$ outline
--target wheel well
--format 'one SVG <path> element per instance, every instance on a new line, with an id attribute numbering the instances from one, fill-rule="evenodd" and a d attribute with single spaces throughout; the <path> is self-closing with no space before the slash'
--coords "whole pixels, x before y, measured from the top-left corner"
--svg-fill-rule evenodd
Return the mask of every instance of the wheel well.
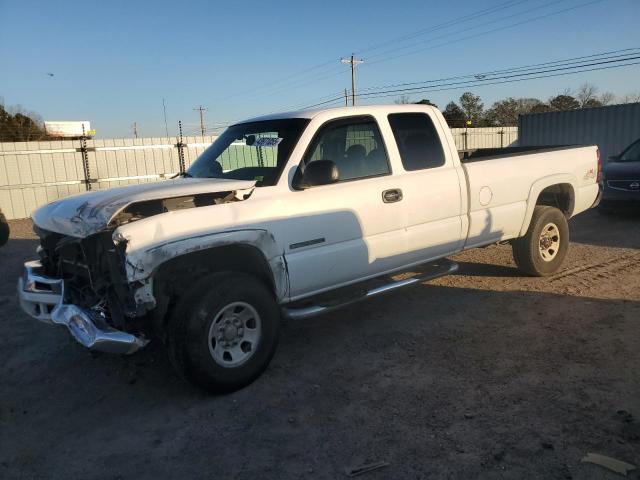
<path id="1" fill-rule="evenodd" d="M 262 281 L 275 293 L 276 289 L 272 271 L 265 257 L 259 249 L 250 245 L 239 244 L 213 248 L 187 253 L 171 259 L 161 265 L 155 273 L 153 286 L 156 303 L 156 307 L 151 313 L 152 326 L 155 334 L 164 337 L 166 322 L 179 297 L 189 291 L 190 286 L 204 275 L 215 272 L 229 271 L 246 273 L 254 276 Z"/>
<path id="2" fill-rule="evenodd" d="M 536 205 L 543 205 L 555 207 L 562 211 L 567 218 L 571 217 L 574 209 L 575 201 L 575 194 L 572 185 L 567 183 L 562 183 L 549 186 L 542 190 L 537 198 Z"/>

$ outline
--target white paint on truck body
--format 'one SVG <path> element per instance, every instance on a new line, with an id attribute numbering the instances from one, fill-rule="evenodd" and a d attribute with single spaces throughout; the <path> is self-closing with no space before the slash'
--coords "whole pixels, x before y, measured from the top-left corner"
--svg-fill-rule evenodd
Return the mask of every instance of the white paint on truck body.
<path id="1" fill-rule="evenodd" d="M 539 193 L 546 187 L 560 183 L 570 184 L 575 196 L 573 215 L 588 209 L 596 199 L 598 188 L 595 178 L 587 174 L 597 168 L 596 147 L 582 147 L 461 163 L 451 133 L 437 108 L 421 105 L 391 105 L 354 107 L 279 114 L 246 121 L 292 118 L 306 118 L 311 120 L 293 149 L 277 185 L 252 188 L 254 182 L 205 179 L 177 179 L 170 182 L 134 186 L 65 199 L 45 207 L 33 216 L 38 226 L 74 236 L 83 236 L 104 227 L 117 212 L 133 201 L 187 193 L 253 189 L 251 195 L 240 201 L 167 212 L 120 226 L 112 233 L 117 243 L 126 239 L 126 272 L 128 280 L 150 284 L 154 274 L 164 261 L 197 250 L 214 248 L 236 243 L 250 245 L 260 250 L 274 273 L 277 301 L 285 303 L 458 252 L 462 250 L 522 236 L 526 231 Z M 314 135 L 327 121 L 362 115 L 372 116 L 378 124 L 390 163 L 391 174 L 295 190 L 292 185 L 293 177 Z M 421 112 L 432 119 L 443 146 L 446 163 L 436 168 L 405 171 L 388 119 L 390 113 Z M 394 203 L 383 203 L 382 191 L 401 188 L 404 199 Z M 86 211 L 95 213 L 95 219 L 77 211 L 87 201 Z"/>

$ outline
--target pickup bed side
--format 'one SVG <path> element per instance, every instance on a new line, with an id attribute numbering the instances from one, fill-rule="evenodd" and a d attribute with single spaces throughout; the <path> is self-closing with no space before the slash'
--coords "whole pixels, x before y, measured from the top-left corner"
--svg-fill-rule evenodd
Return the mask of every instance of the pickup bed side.
<path id="1" fill-rule="evenodd" d="M 490 157 L 484 160 L 462 163 L 468 180 L 470 204 L 469 213 L 470 225 L 465 248 L 472 248 L 483 244 L 512 239 L 523 236 L 526 232 L 536 205 L 551 205 L 560 208 L 568 218 L 584 211 L 592 206 L 598 194 L 597 173 L 597 146 L 567 148 L 549 151 L 531 151 L 521 155 L 510 155 L 503 157 Z"/>

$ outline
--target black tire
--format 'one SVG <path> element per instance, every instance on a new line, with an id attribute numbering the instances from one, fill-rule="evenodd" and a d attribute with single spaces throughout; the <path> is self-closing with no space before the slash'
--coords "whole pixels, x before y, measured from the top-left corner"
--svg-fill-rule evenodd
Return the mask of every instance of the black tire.
<path id="1" fill-rule="evenodd" d="M 8 223 L 6 220 L 5 216 L 1 213 L 0 214 L 0 247 L 1 247 L 7 243 L 9 238 L 10 231 Z"/>
<path id="2" fill-rule="evenodd" d="M 265 284 L 253 276 L 241 273 L 223 272 L 207 276 L 198 282 L 191 291 L 180 299 L 169 321 L 168 330 L 168 347 L 170 360 L 181 376 L 190 382 L 212 392 L 223 393 L 235 391 L 253 382 L 267 367 L 276 349 L 279 337 L 280 311 L 273 294 Z M 244 362 L 237 366 L 222 366 L 211 351 L 219 345 L 214 338 L 211 349 L 209 343 L 209 335 L 212 324 L 229 305 L 241 302 L 252 307 L 258 315 L 260 330 L 259 340 L 251 348 L 251 354 Z M 249 332 L 248 328 L 243 324 L 243 329 Z M 238 335 L 235 340 L 243 341 Z M 235 333 L 241 332 L 239 327 Z"/>
<path id="3" fill-rule="evenodd" d="M 530 276 L 547 276 L 556 272 L 560 269 L 569 249 L 569 230 L 566 217 L 559 209 L 548 206 L 536 206 L 528 229 L 524 237 L 518 238 L 512 242 L 513 257 L 519 269 Z M 543 241 L 552 243 L 548 249 L 542 248 L 550 243 L 542 243 Z M 545 229 L 545 238 L 542 240 L 543 229 Z M 556 237 L 558 248 L 551 248 L 556 246 Z M 548 226 L 553 225 L 555 229 Z"/>

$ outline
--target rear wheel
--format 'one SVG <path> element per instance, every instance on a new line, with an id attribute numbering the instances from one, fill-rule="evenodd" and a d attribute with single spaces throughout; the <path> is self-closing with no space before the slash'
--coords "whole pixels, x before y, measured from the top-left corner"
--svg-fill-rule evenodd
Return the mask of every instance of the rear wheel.
<path id="1" fill-rule="evenodd" d="M 563 213 L 557 208 L 546 206 L 536 206 L 527 232 L 523 237 L 517 239 L 512 242 L 513 256 L 520 270 L 532 276 L 546 276 L 557 272 L 561 267 L 569 248 L 569 230 L 567 220 Z"/>
<path id="2" fill-rule="evenodd" d="M 218 273 L 206 277 L 196 285 L 192 292 L 181 299 L 170 321 L 169 332 L 169 353 L 173 364 L 185 379 L 210 391 L 217 392 L 231 392 L 252 383 L 267 367 L 276 349 L 279 333 L 280 312 L 272 293 L 263 282 L 252 276 L 240 273 Z"/>

